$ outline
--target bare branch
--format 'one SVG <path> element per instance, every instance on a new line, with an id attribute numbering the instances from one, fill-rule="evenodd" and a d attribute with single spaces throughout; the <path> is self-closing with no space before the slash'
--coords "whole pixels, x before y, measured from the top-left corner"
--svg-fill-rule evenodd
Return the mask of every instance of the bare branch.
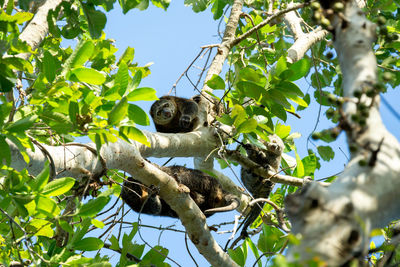
<path id="1" fill-rule="evenodd" d="M 270 180 L 272 182 L 301 187 L 310 182 L 310 180 L 305 178 L 304 179 L 290 176 L 286 175 L 278 174 L 271 170 L 268 170 L 244 156 L 238 151 L 227 150 L 226 153 L 227 158 L 236 162 L 247 168 L 252 170 L 252 172 L 260 176 Z M 323 186 L 327 186 L 330 184 L 323 182 L 318 182 Z"/>

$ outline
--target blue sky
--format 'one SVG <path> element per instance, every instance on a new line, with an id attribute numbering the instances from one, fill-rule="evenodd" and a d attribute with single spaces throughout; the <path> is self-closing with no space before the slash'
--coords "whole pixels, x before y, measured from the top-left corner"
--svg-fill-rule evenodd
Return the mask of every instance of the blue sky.
<path id="1" fill-rule="evenodd" d="M 213 20 L 211 12 L 195 13 L 189 7 L 185 7 L 182 1 L 172 1 L 167 11 L 151 6 L 146 11 L 132 10 L 124 16 L 117 3 L 115 9 L 107 14 L 106 34 L 107 38 L 115 39 L 119 56 L 129 46 L 135 48 L 135 62 L 142 66 L 150 62 L 155 63 L 150 67 L 152 74 L 141 81 L 141 87 L 147 86 L 156 89 L 159 96 L 165 95 L 199 52 L 201 46 L 220 42 L 217 32 L 218 28 L 218 21 Z M 155 229 L 141 228 L 141 234 L 150 245 L 157 245 L 159 240 L 161 245 L 170 249 L 169 256 L 183 266 L 195 266 L 185 250 L 184 234 L 168 231 L 161 232 Z M 319 106 L 314 101 L 307 110 L 299 113 L 303 119 L 298 119 L 291 115 L 285 124 L 292 126 L 292 132 L 300 132 L 303 136 L 295 141 L 301 158 L 307 155 L 307 137 L 315 126 Z M 321 162 L 322 168 L 316 175 L 317 179 L 332 175 L 342 170 L 347 161 L 348 153 L 344 136 L 342 133 L 335 143 L 331 144 L 336 154 L 335 159 L 329 162 Z M 181 230 L 180 220 L 141 215 L 142 224 L 157 226 L 168 226 L 174 224 Z M 383 106 L 382 111 L 383 119 L 389 130 L 400 139 L 400 122 Z M 185 77 L 177 86 L 177 96 L 190 97 L 196 93 Z M 397 103 L 400 98 L 400 91 L 388 89 L 389 93 L 385 96 L 387 101 L 400 113 L 400 108 Z M 234 212 L 221 215 L 216 215 L 206 220 L 209 225 L 233 220 Z M 189 242 L 190 249 L 201 267 L 210 265 L 198 254 L 196 248 Z M 192 166 L 192 160 L 175 158 L 172 164 L 176 164 Z M 321 121 L 316 129 L 321 130 L 331 126 L 321 115 Z M 221 235 L 214 234 L 216 238 L 223 247 L 229 234 Z M 303 81 L 298 84 L 305 93 L 308 89 L 312 96 L 314 89 L 308 87 L 307 83 Z M 130 221 L 137 221 L 137 213 L 130 212 L 126 218 Z M 143 102 L 139 104 L 145 111 L 149 110 L 151 103 Z M 168 159 L 153 159 L 157 164 L 161 164 Z M 116 262 L 120 255 L 116 254 L 112 258 L 112 263 Z M 224 170 L 226 175 L 234 177 L 228 169 Z M 153 125 L 142 129 L 154 131 Z M 197 80 L 197 75 L 191 74 L 192 79 Z M 327 145 L 318 141 L 317 145 Z M 140 239 L 136 239 L 138 243 L 143 243 Z M 239 175 L 239 168 L 234 171 Z M 308 144 L 310 148 L 314 148 L 312 144 Z M 227 226 L 226 231 L 233 226 Z"/>

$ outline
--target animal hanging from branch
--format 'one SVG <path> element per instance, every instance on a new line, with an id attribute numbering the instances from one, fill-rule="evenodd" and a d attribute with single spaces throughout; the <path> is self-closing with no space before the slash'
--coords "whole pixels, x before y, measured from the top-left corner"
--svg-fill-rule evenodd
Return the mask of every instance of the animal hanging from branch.
<path id="1" fill-rule="evenodd" d="M 264 143 L 267 149 L 263 149 L 251 144 L 245 144 L 244 147 L 248 155 L 249 159 L 262 166 L 267 169 L 277 172 L 280 165 L 282 153 L 284 149 L 284 143 L 276 134 L 269 136 L 269 141 Z M 241 170 L 241 179 L 244 185 L 254 198 L 268 198 L 275 184 L 263 177 L 256 175 L 249 169 L 242 167 Z M 263 205 L 256 204 L 251 209 L 244 222 L 240 237 L 243 238 L 247 236 L 247 229 L 255 220 L 262 211 Z"/>
<path id="2" fill-rule="evenodd" d="M 198 126 L 198 116 L 199 108 L 197 103 L 193 99 L 189 99 L 173 96 L 162 96 L 160 99 L 153 103 L 150 110 L 150 114 L 154 122 L 157 131 L 165 133 L 181 133 L 190 132 Z"/>
<path id="3" fill-rule="evenodd" d="M 181 166 L 172 166 L 168 167 L 160 167 L 160 169 L 170 175 L 179 183 L 184 185 L 190 189 L 190 196 L 207 217 L 212 215 L 217 212 L 222 212 L 236 209 L 240 204 L 239 199 L 235 196 L 226 192 L 215 178 L 198 170 L 188 168 Z M 154 186 L 148 187 L 133 178 L 130 178 L 124 182 L 121 194 L 121 197 L 130 208 L 134 211 L 152 215 L 165 216 L 177 218 L 178 217 L 174 210 L 159 196 L 157 190 Z"/>

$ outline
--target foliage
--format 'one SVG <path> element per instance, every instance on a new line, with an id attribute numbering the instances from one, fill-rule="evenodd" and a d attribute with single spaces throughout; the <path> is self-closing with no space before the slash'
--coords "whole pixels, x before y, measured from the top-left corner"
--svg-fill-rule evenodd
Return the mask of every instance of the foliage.
<path id="1" fill-rule="evenodd" d="M 106 38 L 103 32 L 107 19 L 106 13 L 114 8 L 115 0 L 87 1 L 65 1 L 48 15 L 49 33 L 35 52 L 18 38 L 24 25 L 34 16 L 33 1 L 25 0 L 15 2 L 0 0 L 0 5 L 8 4 L 0 13 L 0 158 L 2 164 L 0 170 L 0 215 L 1 225 L 0 230 L 1 262 L 7 265 L 13 260 L 37 265 L 108 266 L 108 256 L 85 257 L 80 252 L 101 250 L 105 241 L 86 235 L 90 229 L 105 227 L 96 217 L 103 211 L 113 195 L 119 196 L 119 186 L 110 186 L 93 198 L 84 200 L 83 188 L 76 179 L 69 177 L 54 179 L 49 163 L 37 177 L 31 176 L 26 170 L 18 172 L 11 168 L 11 154 L 6 138 L 18 147 L 25 161 L 30 162 L 25 150 L 33 148 L 33 142 L 56 145 L 70 142 L 79 137 L 88 136 L 96 145 L 97 151 L 104 144 L 120 138 L 128 142 L 134 140 L 149 145 L 148 139 L 135 125 L 149 125 L 149 118 L 141 108 L 132 102 L 157 100 L 156 90 L 140 86 L 141 80 L 150 74 L 149 66 L 141 66 L 133 62 L 135 49 L 129 46 L 118 60 L 115 55 L 117 49 L 112 40 Z M 236 139 L 262 146 L 259 139 L 268 140 L 268 134 L 277 133 L 286 143 L 286 152 L 294 151 L 297 168 L 291 169 L 287 162 L 282 163 L 286 174 L 302 178 L 306 176 L 314 177 L 314 171 L 322 166 L 320 160 L 329 161 L 335 156 L 329 144 L 337 138 L 328 132 L 321 132 L 318 138 L 329 143 L 319 146 L 302 159 L 297 153 L 294 138 L 299 136 L 291 131 L 290 126 L 283 125 L 291 115 L 306 109 L 313 99 L 327 110 L 325 116 L 335 124 L 338 120 L 337 108 L 341 104 L 331 100 L 342 96 L 342 79 L 337 59 L 327 55 L 332 52 L 332 36 L 318 43 L 299 61 L 290 64 L 286 59 L 288 49 L 294 41 L 283 20 L 279 19 L 265 26 L 232 48 L 228 58 L 229 70 L 223 75 L 214 75 L 206 84 L 211 88 L 225 92 L 223 100 L 232 110 L 216 119 L 222 123 L 236 127 Z M 400 83 L 400 72 L 396 71 L 400 64 L 398 55 L 400 47 L 399 1 L 367 1 L 366 13 L 369 19 L 380 24 L 375 48 L 381 80 L 395 87 Z M 239 246 L 228 251 L 233 260 L 244 267 L 250 252 L 257 258 L 263 257 L 277 266 L 288 266 L 281 254 L 288 242 L 297 242 L 294 236 L 285 236 L 277 226 L 277 218 L 271 215 L 268 220 L 259 216 L 253 227 L 263 226 L 256 239 L 247 239 Z M 167 265 L 164 261 L 168 253 L 167 248 L 157 247 L 144 253 L 144 245 L 131 242 L 137 231 L 136 223 L 130 233 L 125 233 L 121 239 L 111 236 L 108 240 L 111 249 L 120 252 L 120 267 L 135 263 L 127 254 L 140 258 L 142 264 Z M 240 36 L 268 17 L 269 1 L 248 0 L 244 3 L 249 14 L 240 20 L 235 36 Z M 211 11 L 214 19 L 221 19 L 234 1 L 222 0 L 185 0 L 185 5 L 191 6 L 194 12 Z M 124 15 L 134 8 L 144 10 L 148 8 L 150 0 L 119 0 Z M 269 198 L 281 208 L 284 197 L 298 188 L 281 184 Z M 309 6 L 298 11 L 306 22 L 313 25 L 313 12 Z M 58 244 L 54 237 L 63 231 L 69 234 L 68 244 Z M 154 6 L 167 10 L 170 0 L 151 0 Z M 305 78 L 315 92 L 305 91 L 297 84 Z M 285 9 L 288 1 L 273 1 L 273 9 Z M 78 39 L 74 47 L 63 48 L 62 42 L 67 39 Z M 270 215 L 273 207 L 266 205 L 263 212 Z M 27 60 L 17 56 L 25 53 L 31 54 Z M 77 205 L 75 211 L 68 213 L 71 204 Z M 121 182 L 117 175 L 113 179 Z"/>

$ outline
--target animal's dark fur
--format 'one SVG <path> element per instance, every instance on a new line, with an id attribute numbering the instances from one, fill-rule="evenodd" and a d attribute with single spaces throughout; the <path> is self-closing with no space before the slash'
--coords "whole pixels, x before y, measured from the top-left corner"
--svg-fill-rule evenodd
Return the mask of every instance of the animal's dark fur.
<path id="1" fill-rule="evenodd" d="M 265 168 L 270 169 L 277 172 L 281 161 L 281 157 L 284 147 L 282 140 L 277 135 L 272 135 L 269 137 L 270 141 L 265 143 L 267 149 L 265 150 L 250 144 L 246 144 L 245 147 L 249 159 L 257 163 Z M 242 167 L 241 172 L 241 179 L 244 185 L 254 198 L 268 198 L 274 186 L 274 184 L 262 177 L 255 174 L 250 170 Z M 246 219 L 242 230 L 241 235 L 247 236 L 247 229 L 255 220 L 262 211 L 262 205 L 256 205 L 252 209 Z"/>
<path id="2" fill-rule="evenodd" d="M 238 198 L 224 191 L 218 181 L 214 178 L 200 171 L 180 166 L 172 166 L 170 167 L 160 167 L 160 169 L 170 175 L 179 183 L 184 185 L 190 189 L 190 196 L 202 211 L 204 212 L 211 209 L 224 207 L 229 205 L 235 201 L 239 203 Z M 121 198 L 135 211 L 153 215 L 174 217 L 178 217 L 174 210 L 163 200 L 162 200 L 157 192 L 151 188 L 147 187 L 138 181 L 130 177 L 124 184 L 121 194 Z M 206 212 L 207 217 L 215 213 L 213 212 Z"/>
<path id="3" fill-rule="evenodd" d="M 163 96 L 157 101 L 153 103 L 150 110 L 150 114 L 152 117 L 157 131 L 167 133 L 180 133 L 189 132 L 193 130 L 197 126 L 198 122 L 198 105 L 194 100 L 179 97 L 171 96 Z"/>

